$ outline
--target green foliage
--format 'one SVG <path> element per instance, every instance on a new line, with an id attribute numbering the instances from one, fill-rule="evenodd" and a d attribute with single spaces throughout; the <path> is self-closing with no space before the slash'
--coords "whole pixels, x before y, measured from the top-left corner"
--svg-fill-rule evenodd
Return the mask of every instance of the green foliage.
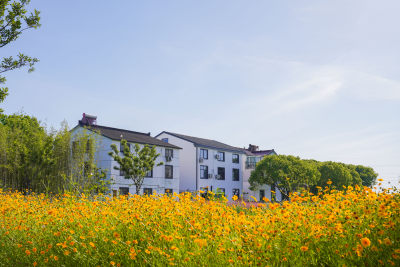
<path id="1" fill-rule="evenodd" d="M 352 165 L 355 169 L 359 175 L 362 181 L 362 185 L 364 186 L 371 187 L 376 183 L 376 178 L 377 180 L 378 175 L 373 169 L 373 168 L 360 165 Z"/>
<path id="2" fill-rule="evenodd" d="M 311 187 L 313 192 L 318 191 L 316 186 L 325 187 L 328 181 L 332 182 L 331 186 L 339 190 L 343 190 L 343 186 L 356 185 L 362 185 L 371 187 L 375 182 L 378 175 L 371 167 L 367 167 L 360 165 L 353 165 L 329 161 L 325 162 L 321 162 L 314 160 L 303 160 L 298 157 L 281 155 L 268 156 L 261 160 L 256 166 L 249 179 L 251 190 L 256 190 L 258 186 L 264 184 L 275 185 L 284 196 L 284 199 L 288 197 L 289 193 L 297 191 L 302 187 Z"/>
<path id="3" fill-rule="evenodd" d="M 159 155 L 157 152 L 155 147 L 146 145 L 142 146 L 142 147 L 137 144 L 133 144 L 133 150 L 131 153 L 131 147 L 126 140 L 122 139 L 121 141 L 121 145 L 123 149 L 122 153 L 123 157 L 119 156 L 120 152 L 116 145 L 112 143 L 111 147 L 112 151 L 108 153 L 114 160 L 118 162 L 119 166 L 114 168 L 122 171 L 127 179 L 132 179 L 133 183 L 136 188 L 136 194 L 139 194 L 142 185 L 146 174 L 154 168 L 156 160 Z M 156 165 L 159 166 L 163 164 L 162 161 Z"/>
<path id="4" fill-rule="evenodd" d="M 317 185 L 321 187 L 325 187 L 330 179 L 332 182 L 332 186 L 334 186 L 338 189 L 340 189 L 344 186 L 353 185 L 357 185 L 355 184 L 361 185 L 361 180 L 359 175 L 356 171 L 345 164 L 329 161 L 325 162 L 318 162 L 318 169 L 321 174 L 320 180 L 318 181 Z"/>
<path id="5" fill-rule="evenodd" d="M 24 191 L 27 190 L 42 193 L 61 193 L 66 191 L 70 191 L 78 193 L 87 193 L 104 192 L 105 180 L 105 172 L 97 169 L 94 158 L 95 148 L 95 143 L 94 135 L 90 135 L 86 133 L 72 137 L 65 123 L 59 131 L 47 132 L 36 118 L 21 114 L 8 115 L 1 115 L 0 120 L 0 186 L 7 189 Z M 76 142 L 73 150 L 72 146 L 72 141 Z"/>
<path id="6" fill-rule="evenodd" d="M 29 29 L 40 27 L 40 12 L 36 9 L 32 12 L 28 14 L 27 7 L 31 0 L 19 0 L 15 1 L 5 0 L 0 0 L 0 48 L 5 46 L 18 39 L 22 32 Z M 3 58 L 0 64 L 0 73 L 16 69 L 27 66 L 29 67 L 28 71 L 30 72 L 34 70 L 33 65 L 38 62 L 38 58 L 32 58 L 21 53 L 20 52 L 15 60 L 12 56 Z M 8 93 L 8 88 L 4 87 L 0 89 L 0 103 L 3 102 Z M 4 84 L 6 80 L 4 76 L 0 76 L 0 84 Z M 2 111 L 0 108 L 0 114 Z"/>
<path id="7" fill-rule="evenodd" d="M 256 164 L 256 169 L 251 174 L 249 181 L 251 186 L 250 190 L 255 190 L 259 186 L 265 184 L 275 185 L 279 190 L 283 194 L 284 198 L 288 198 L 290 193 L 296 191 L 300 188 L 315 185 L 318 180 L 319 180 L 320 174 L 315 164 L 302 160 L 298 157 L 282 155 L 272 155 L 266 157 Z"/>

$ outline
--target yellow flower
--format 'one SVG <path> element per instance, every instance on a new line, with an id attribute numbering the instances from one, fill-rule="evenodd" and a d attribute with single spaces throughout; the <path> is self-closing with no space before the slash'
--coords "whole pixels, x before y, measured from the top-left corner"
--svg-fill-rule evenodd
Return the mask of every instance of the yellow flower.
<path id="1" fill-rule="evenodd" d="M 331 179 L 330 181 L 329 179 L 327 182 L 328 185 L 331 185 L 332 183 Z"/>
<path id="2" fill-rule="evenodd" d="M 113 266 L 115 266 L 115 262 L 114 261 L 110 261 L 110 264 Z"/>
<path id="3" fill-rule="evenodd" d="M 361 239 L 361 243 L 363 247 L 369 247 L 371 243 L 369 239 L 366 237 L 365 237 Z"/>

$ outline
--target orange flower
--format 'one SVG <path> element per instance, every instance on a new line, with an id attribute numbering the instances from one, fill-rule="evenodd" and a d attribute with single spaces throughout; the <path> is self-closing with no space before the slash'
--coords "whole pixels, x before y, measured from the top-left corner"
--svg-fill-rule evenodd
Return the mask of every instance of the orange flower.
<path id="1" fill-rule="evenodd" d="M 27 250 L 25 251 L 26 255 L 29 255 L 27 256 L 31 255 L 31 252 L 29 250 Z"/>
<path id="2" fill-rule="evenodd" d="M 304 252 L 308 251 L 308 247 L 307 246 L 303 246 L 299 249 L 302 249 L 300 250 Z"/>
<path id="3" fill-rule="evenodd" d="M 369 247 L 371 243 L 371 241 L 366 237 L 365 237 L 361 239 L 361 243 L 363 247 Z"/>

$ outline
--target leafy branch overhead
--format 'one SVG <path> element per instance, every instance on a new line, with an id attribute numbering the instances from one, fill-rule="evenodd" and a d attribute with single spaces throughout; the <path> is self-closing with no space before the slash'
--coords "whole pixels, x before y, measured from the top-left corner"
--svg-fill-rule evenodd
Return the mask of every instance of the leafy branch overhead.
<path id="1" fill-rule="evenodd" d="M 142 185 L 145 177 L 148 172 L 152 171 L 153 167 L 163 165 L 162 161 L 156 165 L 156 160 L 159 155 L 157 152 L 155 147 L 147 145 L 142 146 L 142 147 L 137 144 L 133 144 L 133 150 L 131 153 L 131 147 L 126 140 L 122 139 L 121 141 L 122 153 L 122 157 L 120 156 L 120 152 L 116 145 L 112 143 L 111 147 L 112 151 L 108 153 L 119 165 L 119 167 L 115 166 L 114 169 L 122 171 L 126 179 L 132 179 L 133 183 L 136 188 L 136 194 L 139 194 Z"/>
<path id="2" fill-rule="evenodd" d="M 18 39 L 22 32 L 29 29 L 35 29 L 41 26 L 40 21 L 39 11 L 35 9 L 33 12 L 28 13 L 27 6 L 30 2 L 30 0 L 20 0 L 16 1 L 4 0 L 0 0 L 0 48 L 4 47 L 9 44 Z M 33 65 L 38 62 L 38 58 L 33 58 L 23 54 L 19 53 L 16 59 L 12 56 L 3 58 L 0 65 L 0 73 L 2 73 L 23 67 L 28 67 L 28 73 L 34 70 Z M 8 87 L 4 87 L 0 89 L 0 103 L 3 102 L 8 93 Z M 0 76 L 0 84 L 4 84 L 6 80 L 4 76 Z M 1 108 L 0 112 L 2 112 Z"/>

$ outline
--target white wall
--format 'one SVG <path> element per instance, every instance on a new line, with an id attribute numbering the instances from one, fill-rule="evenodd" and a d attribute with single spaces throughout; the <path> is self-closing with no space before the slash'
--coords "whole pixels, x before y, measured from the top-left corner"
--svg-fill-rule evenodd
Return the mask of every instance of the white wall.
<path id="1" fill-rule="evenodd" d="M 216 192 L 218 188 L 224 188 L 226 197 L 230 200 L 233 196 L 233 189 L 239 189 L 241 196 L 243 188 L 242 159 L 241 154 L 235 152 L 231 152 L 222 150 L 217 150 L 204 147 L 198 147 L 198 153 L 200 153 L 200 149 L 208 149 L 208 160 L 204 159 L 202 163 L 197 162 L 198 178 L 198 190 L 204 187 L 208 187 L 209 190 Z M 200 179 L 200 165 L 204 165 L 208 166 L 208 170 L 209 174 L 213 174 L 213 178 L 204 179 Z M 214 177 L 218 174 L 218 167 L 222 167 L 225 168 L 225 180 L 219 180 Z M 225 161 L 220 161 L 215 158 L 215 156 L 220 151 L 225 153 Z M 239 181 L 233 181 L 233 168 L 239 169 Z M 239 163 L 232 163 L 232 154 L 239 154 Z"/>
<path id="2" fill-rule="evenodd" d="M 164 133 L 160 134 L 162 135 L 157 136 L 157 140 L 158 139 L 168 138 L 168 143 L 175 145 L 181 148 L 180 152 L 179 163 L 180 167 L 179 188 L 179 192 L 192 191 L 196 191 L 196 149 L 192 143 L 181 139 L 171 135 Z"/>
<path id="3" fill-rule="evenodd" d="M 164 165 L 154 167 L 153 172 L 153 178 L 145 178 L 141 190 L 142 194 L 144 188 L 151 188 L 158 193 L 164 193 L 164 189 L 171 189 L 175 192 L 179 193 L 180 163 L 180 149 L 173 149 L 173 157 L 170 162 L 166 162 L 165 153 L 165 147 L 156 147 L 157 151 L 160 155 L 156 161 L 156 165 L 160 162 L 164 162 Z M 127 179 L 119 175 L 121 171 L 114 169 L 114 165 L 118 167 L 118 163 L 111 158 L 108 154 L 111 150 L 111 144 L 115 144 L 119 150 L 120 145 L 119 141 L 112 140 L 99 134 L 95 134 L 97 146 L 96 147 L 96 163 L 98 167 L 107 170 L 107 177 L 111 182 L 110 189 L 119 191 L 119 187 L 129 187 L 129 191 L 132 195 L 136 193 L 135 187 L 131 179 Z M 173 179 L 169 179 L 165 178 L 165 165 L 173 165 Z M 92 133 L 81 127 L 75 127 L 72 132 L 73 135 L 81 133 L 85 131 Z"/>

